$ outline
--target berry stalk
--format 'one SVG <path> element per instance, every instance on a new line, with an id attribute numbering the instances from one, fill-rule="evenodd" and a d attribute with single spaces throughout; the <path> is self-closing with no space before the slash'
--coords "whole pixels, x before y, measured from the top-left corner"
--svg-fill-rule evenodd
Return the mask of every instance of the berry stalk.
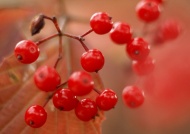
<path id="1" fill-rule="evenodd" d="M 43 105 L 44 108 L 52 98 L 56 91 L 67 84 L 67 80 L 66 82 L 61 83 L 63 84 L 58 85 L 55 91 L 49 95 L 48 96 L 46 100 Z"/>
<path id="2" fill-rule="evenodd" d="M 43 43 L 49 40 L 58 36 L 59 36 L 59 33 L 55 33 L 57 34 L 54 34 L 50 36 L 40 40 L 37 42 L 36 41 L 36 45 L 38 45 L 38 46 Z"/>

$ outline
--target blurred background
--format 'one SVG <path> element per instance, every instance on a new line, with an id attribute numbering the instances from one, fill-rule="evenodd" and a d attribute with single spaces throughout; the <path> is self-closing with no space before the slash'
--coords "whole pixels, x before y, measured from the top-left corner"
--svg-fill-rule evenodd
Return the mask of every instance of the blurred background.
<path id="1" fill-rule="evenodd" d="M 165 1 L 162 7 L 162 12 L 158 21 L 149 24 L 148 29 L 153 29 L 161 22 L 170 18 L 178 20 L 182 27 L 182 31 L 177 39 L 161 44 L 156 45 L 151 42 L 151 36 L 146 36 L 147 41 L 150 41 L 151 49 L 150 55 L 156 60 L 156 66 L 154 72 L 150 76 L 139 77 L 134 74 L 131 68 L 131 61 L 128 57 L 125 51 L 125 45 L 121 46 L 114 44 L 110 39 L 108 34 L 99 36 L 93 33 L 87 36 L 85 41 L 90 48 L 96 48 L 102 51 L 106 60 L 104 68 L 100 72 L 101 77 L 105 87 L 111 88 L 117 92 L 119 99 L 118 105 L 112 110 L 105 112 L 106 119 L 102 124 L 102 133 L 105 134 L 188 134 L 190 133 L 190 77 L 190 57 L 189 59 L 190 49 L 189 39 L 190 33 L 190 15 L 189 0 L 165 0 Z M 0 0 L 0 62 L 5 57 L 12 53 L 15 45 L 19 41 L 24 38 L 35 40 L 37 40 L 55 32 L 51 24 L 47 23 L 48 26 L 42 32 L 39 36 L 32 37 L 29 32 L 29 27 L 30 21 L 36 14 L 43 13 L 49 16 L 58 16 L 59 20 L 65 15 L 68 15 L 71 19 L 65 28 L 66 32 L 76 35 L 80 35 L 89 29 L 89 19 L 93 13 L 101 11 L 107 12 L 112 17 L 114 22 L 121 21 L 130 24 L 136 36 L 140 36 L 143 29 L 144 23 L 138 19 L 135 10 L 135 6 L 141 0 L 121 0 L 117 1 L 111 0 L 98 1 L 92 0 L 48 0 L 44 1 L 32 0 Z M 145 103 L 140 107 L 136 109 L 131 109 L 125 106 L 122 101 L 122 89 L 128 85 L 138 85 L 145 93 Z M 76 70 L 81 67 L 79 63 L 80 55 L 83 51 L 80 45 L 72 45 L 75 47 L 71 47 L 73 70 Z M 79 42 L 71 41 L 71 44 L 75 44 Z M 2 107 L 4 102 L 0 100 L 1 105 Z M 155 33 L 150 33 L 148 34 L 152 35 Z"/>

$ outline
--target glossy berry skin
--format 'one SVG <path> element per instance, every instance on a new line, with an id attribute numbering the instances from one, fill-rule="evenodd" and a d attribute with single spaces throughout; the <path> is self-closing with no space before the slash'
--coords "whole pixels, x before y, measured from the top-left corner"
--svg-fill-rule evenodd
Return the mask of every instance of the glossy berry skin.
<path id="1" fill-rule="evenodd" d="M 114 43 L 115 42 L 117 44 L 124 44 L 130 42 L 132 38 L 132 30 L 130 26 L 126 23 L 122 22 L 117 22 L 115 23 L 114 24 L 113 28 L 110 32 L 110 37 Z"/>
<path id="2" fill-rule="evenodd" d="M 60 83 L 61 82 L 61 78 L 59 74 L 58 73 L 55 68 L 48 66 L 43 66 L 39 68 L 38 68 L 34 74 L 34 80 L 35 84 L 40 90 L 48 92 L 51 91 L 55 90 Z"/>
<path id="3" fill-rule="evenodd" d="M 57 90 L 53 96 L 52 100 L 55 107 L 63 111 L 69 111 L 75 108 L 78 102 L 77 98 L 76 97 L 70 89 L 61 89 Z"/>
<path id="4" fill-rule="evenodd" d="M 73 95 L 80 96 L 86 95 L 88 94 L 93 90 L 94 86 L 94 82 L 90 74 L 84 71 L 75 71 L 77 72 L 73 72 L 69 78 L 68 81 L 68 88 L 75 94 Z"/>
<path id="5" fill-rule="evenodd" d="M 85 71 L 90 72 L 97 72 L 101 69 L 103 68 L 104 64 L 104 57 L 102 53 L 100 53 L 102 52 L 96 49 L 92 49 L 90 50 L 89 50 L 83 53 L 81 57 L 81 60 L 80 61 L 82 66 Z"/>
<path id="6" fill-rule="evenodd" d="M 94 14 L 93 14 L 90 19 L 90 25 L 93 31 L 97 34 L 105 34 L 107 33 L 112 29 L 113 23 L 111 20 L 111 18 L 107 13 L 103 12 L 98 12 Z"/>
<path id="7" fill-rule="evenodd" d="M 136 86 L 127 86 L 123 89 L 122 96 L 124 104 L 130 108 L 136 108 L 142 105 L 144 101 L 144 94 L 142 90 L 141 90 Z"/>
<path id="8" fill-rule="evenodd" d="M 150 51 L 150 47 L 148 43 L 142 38 L 134 38 L 128 45 L 127 43 L 126 50 L 126 51 L 129 57 L 133 60 L 142 60 L 147 59 L 145 58 L 149 55 Z"/>
<path id="9" fill-rule="evenodd" d="M 38 105 L 34 105 L 30 107 L 26 110 L 25 115 L 25 120 L 26 124 L 30 126 L 30 127 L 37 128 L 38 128 L 44 125 L 46 121 L 47 117 L 47 114 L 44 108 Z"/>
<path id="10" fill-rule="evenodd" d="M 144 0 L 147 1 L 153 1 L 158 3 L 159 4 L 163 4 L 164 0 Z"/>
<path id="11" fill-rule="evenodd" d="M 138 17 L 143 21 L 147 23 L 152 22 L 158 19 L 160 15 L 160 13 L 161 11 L 158 3 L 153 1 L 141 1 L 137 4 L 136 8 L 136 12 Z"/>
<path id="12" fill-rule="evenodd" d="M 75 109 L 75 113 L 78 118 L 83 121 L 89 121 L 95 117 L 97 115 L 98 109 L 96 104 L 93 100 L 86 98 L 87 99 L 82 99 L 78 104 Z"/>
<path id="13" fill-rule="evenodd" d="M 116 94 L 113 90 L 109 89 L 105 89 L 98 97 L 97 95 L 96 102 L 96 103 L 99 108 L 100 109 L 106 111 L 107 111 L 115 107 L 116 103 L 117 105 L 118 98 Z"/>
<path id="14" fill-rule="evenodd" d="M 19 42 L 18 42 L 15 47 L 14 51 L 15 57 L 18 58 L 16 59 L 22 63 L 27 64 L 28 64 L 32 63 L 37 60 L 38 56 L 39 58 L 40 51 L 37 45 L 33 42 L 29 40 L 23 40 Z"/>
<path id="15" fill-rule="evenodd" d="M 141 61 L 132 61 L 132 68 L 135 73 L 140 76 L 147 75 L 151 73 L 151 71 L 152 73 L 155 67 L 155 60 L 148 56 L 145 60 Z"/>

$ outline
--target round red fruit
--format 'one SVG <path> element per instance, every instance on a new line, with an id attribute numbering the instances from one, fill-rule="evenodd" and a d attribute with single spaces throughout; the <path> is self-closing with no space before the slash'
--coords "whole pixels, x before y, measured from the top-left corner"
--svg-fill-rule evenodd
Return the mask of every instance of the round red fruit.
<path id="1" fill-rule="evenodd" d="M 61 82 L 61 78 L 59 74 L 58 73 L 55 68 L 48 66 L 43 66 L 39 68 L 38 68 L 34 74 L 34 80 L 35 84 L 40 90 L 48 92 L 48 91 L 52 91 L 55 90 L 60 83 Z"/>
<path id="2" fill-rule="evenodd" d="M 131 108 L 136 108 L 142 105 L 144 101 L 144 94 L 142 90 L 141 90 L 136 86 L 129 86 L 125 87 L 122 93 L 122 95 L 123 101 L 125 105 Z"/>
<path id="3" fill-rule="evenodd" d="M 96 103 L 92 100 L 87 98 L 88 99 L 83 99 L 80 101 L 75 109 L 75 113 L 78 118 L 83 121 L 89 121 L 94 118 L 97 114 L 98 110 Z"/>
<path id="4" fill-rule="evenodd" d="M 88 72 L 97 72 L 101 69 L 103 68 L 104 64 L 104 57 L 102 53 L 100 53 L 102 52 L 96 49 L 92 49 L 90 50 L 89 50 L 83 53 L 81 57 L 81 64 L 84 70 Z"/>
<path id="5" fill-rule="evenodd" d="M 39 58 L 40 51 L 37 45 L 33 42 L 29 40 L 23 40 L 19 42 L 18 42 L 15 47 L 14 52 L 15 55 L 18 61 L 20 61 L 20 62 L 25 64 L 29 64 L 37 60 L 38 56 Z"/>
<path id="6" fill-rule="evenodd" d="M 38 128 L 44 125 L 46 121 L 47 117 L 47 114 L 44 108 L 38 105 L 34 105 L 30 107 L 26 110 L 25 115 L 25 120 L 26 124 L 30 126 L 30 127 L 37 128 Z"/>
<path id="7" fill-rule="evenodd" d="M 54 106 L 59 109 L 65 111 L 69 111 L 75 108 L 78 102 L 77 98 L 76 97 L 71 90 L 67 89 L 60 89 L 58 90 L 57 90 L 53 96 L 53 98 L 52 98 Z"/>
<path id="8" fill-rule="evenodd" d="M 161 9 L 160 11 L 160 6 L 157 2 L 151 1 L 141 1 L 137 4 L 136 9 L 136 11 L 139 18 L 145 22 L 150 23 L 148 22 L 152 22 L 158 19 L 160 15 Z"/>
<path id="9" fill-rule="evenodd" d="M 147 1 L 153 1 L 158 3 L 159 4 L 163 4 L 164 0 L 144 0 Z"/>
<path id="10" fill-rule="evenodd" d="M 151 71 L 152 73 L 155 67 L 155 60 L 150 57 L 147 57 L 145 60 L 141 61 L 132 61 L 132 68 L 135 73 L 140 76 L 146 75 L 151 73 Z"/>
<path id="11" fill-rule="evenodd" d="M 94 14 L 93 14 L 90 19 L 90 25 L 93 31 L 98 34 L 105 34 L 109 32 L 112 28 L 113 22 L 112 23 L 111 18 L 107 13 L 103 12 L 98 12 Z"/>
<path id="12" fill-rule="evenodd" d="M 113 28 L 110 32 L 110 37 L 114 43 L 115 42 L 117 44 L 124 44 L 130 42 L 132 38 L 132 30 L 130 26 L 126 23 L 122 22 L 117 22 L 115 23 L 114 24 Z"/>
<path id="13" fill-rule="evenodd" d="M 162 23 L 158 29 L 158 35 L 160 38 L 161 39 L 164 41 L 172 40 L 176 39 L 179 35 L 181 31 L 181 27 L 178 21 L 170 19 L 171 20 L 166 20 L 166 21 Z"/>
<path id="14" fill-rule="evenodd" d="M 145 58 L 149 55 L 150 51 L 150 47 L 148 43 L 142 38 L 134 38 L 128 45 L 127 43 L 126 50 L 126 51 L 129 56 L 132 60 L 142 60 L 147 59 Z"/>
<path id="15" fill-rule="evenodd" d="M 92 91 L 94 87 L 94 82 L 90 74 L 84 71 L 77 71 L 73 73 L 72 73 L 68 80 L 68 87 L 75 95 L 80 96 L 86 95 Z"/>
<path id="16" fill-rule="evenodd" d="M 98 97 L 97 95 L 96 102 L 97 106 L 102 110 L 107 111 L 115 107 L 116 103 L 117 105 L 118 98 L 116 94 L 113 90 L 109 89 L 105 89 Z"/>

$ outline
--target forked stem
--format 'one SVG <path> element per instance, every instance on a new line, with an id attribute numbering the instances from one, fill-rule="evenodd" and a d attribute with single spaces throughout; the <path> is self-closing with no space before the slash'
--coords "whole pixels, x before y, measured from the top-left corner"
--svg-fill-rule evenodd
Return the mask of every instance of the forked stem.
<path id="1" fill-rule="evenodd" d="M 81 44 L 85 50 L 86 51 L 88 51 L 89 50 L 85 43 L 84 42 L 85 38 L 84 40 L 84 37 L 94 31 L 91 29 L 89 30 L 85 33 L 80 36 L 70 35 L 71 34 L 62 33 L 62 32 L 58 24 L 56 17 L 52 17 L 52 18 L 45 15 L 43 15 L 43 18 L 48 20 L 52 21 L 58 33 L 50 36 L 41 40 L 36 43 L 38 45 L 39 45 L 44 42 L 53 38 L 57 36 L 59 36 L 59 53 L 58 58 L 56 62 L 54 67 L 56 67 L 59 61 L 62 57 L 61 52 L 62 54 L 62 39 L 61 37 L 63 36 L 78 40 Z"/>

